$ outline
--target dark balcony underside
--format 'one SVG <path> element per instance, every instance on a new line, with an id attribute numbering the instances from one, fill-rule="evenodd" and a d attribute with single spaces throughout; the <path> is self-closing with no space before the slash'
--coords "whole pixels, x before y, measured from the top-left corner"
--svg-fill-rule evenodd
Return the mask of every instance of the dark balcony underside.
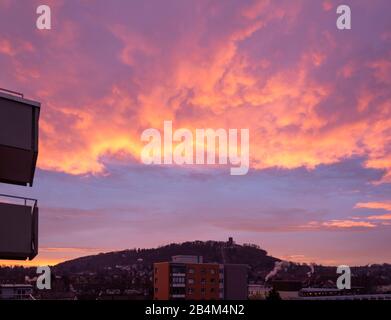
<path id="1" fill-rule="evenodd" d="M 26 186 L 33 183 L 38 153 L 38 126 L 40 109 L 39 103 L 4 93 L 0 92 L 0 182 Z"/>
<path id="2" fill-rule="evenodd" d="M 29 259 L 31 260 L 38 254 L 38 209 L 36 206 L 18 205 L 7 203 L 0 203 L 0 259 L 25 260 Z"/>
<path id="3" fill-rule="evenodd" d="M 0 182 L 5 183 L 25 186 L 30 185 L 31 187 L 33 183 L 35 170 L 38 153 L 30 150 L 26 150 L 0 145 Z"/>

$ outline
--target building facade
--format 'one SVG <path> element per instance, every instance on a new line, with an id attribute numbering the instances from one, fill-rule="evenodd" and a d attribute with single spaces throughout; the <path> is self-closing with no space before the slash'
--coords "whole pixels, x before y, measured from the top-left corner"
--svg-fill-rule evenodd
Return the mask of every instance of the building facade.
<path id="1" fill-rule="evenodd" d="M 154 300 L 221 300 L 225 299 L 234 300 L 243 300 L 247 299 L 247 265 L 223 265 L 216 263 L 202 263 L 202 257 L 192 256 L 174 256 L 171 262 L 154 263 Z"/>
<path id="2" fill-rule="evenodd" d="M 22 94 L 0 88 L 0 183 L 32 187 L 33 184 L 38 154 L 38 139 L 40 106 L 39 102 L 29 100 L 24 98 Z M 38 216 L 39 212 L 37 200 L 3 194 L 0 194 L 0 259 L 21 260 L 32 260 L 38 253 Z"/>
<path id="3" fill-rule="evenodd" d="M 32 285 L 20 284 L 4 284 L 0 285 L 0 300 L 27 300 L 32 299 L 33 288 Z"/>

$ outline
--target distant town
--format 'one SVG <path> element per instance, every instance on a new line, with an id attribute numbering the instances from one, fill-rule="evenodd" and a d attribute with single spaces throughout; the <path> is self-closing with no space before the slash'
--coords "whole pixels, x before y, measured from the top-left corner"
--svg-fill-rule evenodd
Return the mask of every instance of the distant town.
<path id="1" fill-rule="evenodd" d="M 38 290 L 36 284 L 37 279 L 36 268 L 14 267 L 4 266 L 0 268 L 0 299 L 98 300 L 268 300 L 291 299 L 317 300 L 321 299 L 344 300 L 391 300 L 391 264 L 379 264 L 352 268 L 352 286 L 350 290 L 339 290 L 336 286 L 336 267 L 282 261 L 269 255 L 266 251 L 253 244 L 237 245 L 231 237 L 227 242 L 210 241 L 204 242 L 198 241 L 173 244 L 153 249 L 135 249 L 84 257 L 62 263 L 52 267 L 51 290 Z"/>

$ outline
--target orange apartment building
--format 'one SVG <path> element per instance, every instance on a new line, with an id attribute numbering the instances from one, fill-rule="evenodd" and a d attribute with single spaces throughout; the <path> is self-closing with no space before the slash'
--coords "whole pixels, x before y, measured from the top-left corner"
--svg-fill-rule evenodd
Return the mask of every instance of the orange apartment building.
<path id="1" fill-rule="evenodd" d="M 194 256 L 174 256 L 171 262 L 154 263 L 154 300 L 214 300 L 231 299 L 242 300 L 247 299 L 247 265 L 223 265 L 216 263 L 202 263 L 202 257 Z"/>

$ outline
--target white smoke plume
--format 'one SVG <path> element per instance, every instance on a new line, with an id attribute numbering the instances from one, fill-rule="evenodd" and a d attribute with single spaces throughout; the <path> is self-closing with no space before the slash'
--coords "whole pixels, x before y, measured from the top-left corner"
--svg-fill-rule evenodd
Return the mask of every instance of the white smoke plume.
<path id="1" fill-rule="evenodd" d="M 266 282 L 270 279 L 277 275 L 279 271 L 280 271 L 284 268 L 288 268 L 290 266 L 290 262 L 284 261 L 276 261 L 275 264 L 274 268 L 267 274 L 265 278 L 265 282 Z"/>
<path id="2" fill-rule="evenodd" d="M 309 266 L 310 270 L 307 274 L 307 275 L 309 278 L 313 275 L 311 274 L 314 274 L 315 268 L 315 264 L 313 263 L 311 263 L 307 266 Z"/>

